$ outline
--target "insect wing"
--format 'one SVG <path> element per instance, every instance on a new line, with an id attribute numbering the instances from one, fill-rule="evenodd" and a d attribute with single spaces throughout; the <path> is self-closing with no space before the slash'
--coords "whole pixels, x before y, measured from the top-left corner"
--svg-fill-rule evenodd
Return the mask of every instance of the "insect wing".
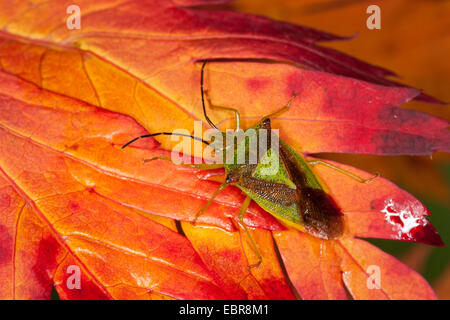
<path id="1" fill-rule="evenodd" d="M 286 167 L 289 177 L 297 187 L 296 191 L 298 200 L 299 211 L 303 222 L 308 232 L 321 238 L 330 239 L 339 237 L 343 231 L 343 217 L 341 211 L 331 196 L 327 193 L 325 189 L 304 159 L 293 149 L 280 139 L 280 157 Z"/>

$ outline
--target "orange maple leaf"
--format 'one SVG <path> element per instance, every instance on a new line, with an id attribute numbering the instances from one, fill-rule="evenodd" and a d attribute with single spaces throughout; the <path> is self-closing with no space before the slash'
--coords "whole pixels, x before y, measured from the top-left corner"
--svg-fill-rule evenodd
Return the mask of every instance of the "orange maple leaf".
<path id="1" fill-rule="evenodd" d="M 143 164 L 141 159 L 168 154 L 171 144 L 168 138 L 142 140 L 125 150 L 119 148 L 130 139 L 148 132 L 170 131 L 175 128 L 194 129 L 193 120 L 203 119 L 199 91 L 200 61 L 206 58 L 220 59 L 207 66 L 207 87 L 214 103 L 239 108 L 245 127 L 283 105 L 294 91 L 301 93 L 289 111 L 274 120 L 273 125 L 290 145 L 306 154 L 329 151 L 384 154 L 430 154 L 437 150 L 449 151 L 447 121 L 425 114 L 397 107 L 412 98 L 437 101 L 415 89 L 400 86 L 384 78 L 392 73 L 319 46 L 314 42 L 341 38 L 320 31 L 243 14 L 195 9 L 191 5 L 212 3 L 207 1 L 159 1 L 87 2 L 82 9 L 83 28 L 69 31 L 65 24 L 66 16 L 59 15 L 71 3 L 63 1 L 46 1 L 33 6 L 30 2 L 0 2 L 1 105 L 0 110 L 0 240 L 0 276 L 5 284 L 0 290 L 0 297 L 25 299 L 48 298 L 53 284 L 62 298 L 177 299 L 346 299 L 347 291 L 356 299 L 435 298 L 435 294 L 422 277 L 393 258 L 357 237 L 378 237 L 442 245 L 440 238 L 426 217 L 430 212 L 416 199 L 382 177 L 365 186 L 326 168 L 313 168 L 328 187 L 345 216 L 346 229 L 342 239 L 327 241 L 286 228 L 254 203 L 249 208 L 244 219 L 263 254 L 263 263 L 257 268 L 247 268 L 257 258 L 248 244 L 245 232 L 236 227 L 237 216 L 243 197 L 237 189 L 229 188 L 219 195 L 195 227 L 190 223 L 218 186 L 198 170 L 159 162 Z M 378 265 L 383 279 L 380 290 L 370 290 L 368 267 Z M 79 267 L 83 287 L 69 286 L 67 269 Z M 223 112 L 211 112 L 211 118 L 226 128 L 228 122 Z M 302 69 L 292 65 L 247 60 L 266 59 L 291 62 L 314 70 Z M 337 164 L 364 177 L 369 174 Z"/>

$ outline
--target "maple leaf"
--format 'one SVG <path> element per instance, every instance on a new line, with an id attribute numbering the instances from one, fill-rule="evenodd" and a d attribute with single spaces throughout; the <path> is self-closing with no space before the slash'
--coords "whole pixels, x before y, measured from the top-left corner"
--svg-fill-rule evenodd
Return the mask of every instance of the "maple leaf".
<path id="1" fill-rule="evenodd" d="M 437 101 L 415 89 L 400 86 L 386 79 L 390 72 L 317 45 L 317 41 L 343 39 L 316 30 L 239 13 L 195 9 L 191 6 L 227 1 L 157 1 L 86 2 L 82 9 L 82 30 L 67 30 L 64 16 L 60 15 L 70 3 L 65 1 L 38 2 L 0 1 L 0 55 L 1 59 L 0 156 L 0 275 L 5 284 L 0 291 L 0 297 L 23 299 L 49 298 L 53 284 L 62 298 L 168 299 L 347 299 L 346 289 L 356 299 L 435 298 L 435 294 L 422 277 L 396 260 L 357 237 L 377 237 L 441 245 L 441 239 L 426 217 L 430 213 L 417 199 L 381 177 L 364 186 L 325 168 L 314 168 L 345 215 L 346 229 L 343 237 L 334 241 L 326 241 L 283 227 L 275 218 L 253 203 L 246 212 L 245 221 L 262 252 L 263 261 L 259 268 L 248 269 L 257 256 L 249 246 L 245 232 L 236 227 L 237 216 L 243 197 L 235 187 L 224 190 L 198 221 L 202 226 L 192 226 L 196 212 L 205 205 L 218 185 L 197 170 L 160 162 L 143 164 L 141 159 L 169 154 L 170 140 L 163 138 L 142 140 L 125 150 L 119 148 L 130 139 L 148 132 L 170 131 L 175 128 L 194 129 L 193 120 L 202 119 L 199 82 L 200 59 L 221 59 L 208 64 L 207 85 L 213 103 L 239 108 L 246 126 L 283 105 L 294 91 L 301 93 L 288 112 L 275 119 L 273 125 L 290 145 L 302 153 L 338 152 L 388 154 L 430 154 L 437 150 L 449 151 L 448 123 L 436 117 L 397 107 L 412 98 Z M 383 280 L 381 290 L 369 290 L 367 267 L 378 264 Z M 82 287 L 68 287 L 68 268 L 80 268 Z M 246 59 L 265 59 L 290 62 L 313 69 L 308 70 L 285 64 L 272 64 Z M 211 112 L 211 118 L 226 128 L 228 122 L 223 112 Z M 337 164 L 364 177 L 370 174 Z M 287 276 L 295 288 L 291 290 Z"/>
<path id="2" fill-rule="evenodd" d="M 365 14 L 368 4 L 363 1 L 349 1 L 307 0 L 301 1 L 291 0 L 269 1 L 241 0 L 227 4 L 230 9 L 268 16 L 280 20 L 312 26 L 342 34 L 358 34 L 350 41 L 339 41 L 327 42 L 326 46 L 346 52 L 352 55 L 383 66 L 395 71 L 405 81 L 416 87 L 423 88 L 446 101 L 450 101 L 448 89 L 448 75 L 450 71 L 450 64 L 443 63 L 450 52 L 450 42 L 446 33 L 441 30 L 446 30 L 448 23 L 445 17 L 450 13 L 447 3 L 437 1 L 423 2 L 409 2 L 405 0 L 392 0 L 380 6 L 382 13 L 382 28 L 381 32 L 368 29 L 366 24 L 367 14 Z M 418 157 L 400 156 L 387 158 L 375 156 L 355 156 L 347 154 L 321 155 L 339 162 L 347 163 L 357 167 L 380 172 L 383 176 L 399 183 L 418 196 L 446 203 L 450 190 L 446 176 L 442 174 L 442 169 L 449 161 L 448 154 L 441 153 L 428 157 Z M 419 101 L 410 101 L 406 108 L 425 111 L 449 120 L 450 115 L 449 108 L 432 107 Z M 410 21 L 419 21 L 413 27 Z M 409 6 L 412 10 L 404 10 L 405 6 Z M 422 188 L 426 180 L 427 188 Z"/>

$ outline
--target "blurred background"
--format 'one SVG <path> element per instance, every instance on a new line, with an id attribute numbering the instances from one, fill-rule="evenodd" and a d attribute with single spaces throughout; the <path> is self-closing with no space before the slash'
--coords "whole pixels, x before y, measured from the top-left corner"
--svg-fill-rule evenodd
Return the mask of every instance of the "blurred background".
<path id="1" fill-rule="evenodd" d="M 326 43 L 322 45 L 337 49 L 367 62 L 387 68 L 398 74 L 400 82 L 425 90 L 429 94 L 445 102 L 450 102 L 450 0 L 399 0 L 379 1 L 345 0 L 237 0 L 223 7 L 237 11 L 262 15 L 272 18 L 312 27 L 340 35 L 358 35 L 353 40 L 341 42 Z M 371 240 L 369 241 L 395 256 L 423 275 L 432 285 L 441 299 L 450 299 L 450 155 L 436 152 L 432 157 L 394 156 L 387 157 L 360 155 L 326 154 L 321 157 L 352 165 L 370 172 L 378 172 L 412 194 L 424 203 L 432 213 L 431 221 L 438 230 L 447 248 L 436 248 L 420 244 L 383 240 Z M 448 105 L 434 105 L 411 102 L 402 107 L 424 111 L 449 120 L 450 116 Z M 369 30 L 366 26 L 366 21 L 369 16 L 366 12 L 367 6 L 377 4 L 381 10 L 381 30 Z"/>

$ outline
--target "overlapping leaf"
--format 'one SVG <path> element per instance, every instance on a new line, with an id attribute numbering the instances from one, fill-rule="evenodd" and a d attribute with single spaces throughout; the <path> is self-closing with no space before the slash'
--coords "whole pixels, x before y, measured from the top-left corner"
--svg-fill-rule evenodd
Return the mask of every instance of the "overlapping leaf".
<path id="1" fill-rule="evenodd" d="M 48 297 L 51 278 L 63 278 L 67 260 L 86 269 L 87 277 L 97 289 L 93 295 L 89 289 L 86 297 L 92 297 L 97 292 L 103 296 L 118 298 L 160 297 L 189 298 L 285 298 L 294 297 L 287 284 L 278 261 L 269 231 L 258 229 L 253 232 L 263 251 L 265 261 L 261 267 L 249 273 L 247 266 L 254 255 L 238 232 L 229 232 L 235 228 L 229 217 L 235 217 L 242 198 L 233 188 L 222 193 L 214 205 L 202 218 L 204 223 L 230 229 L 225 231 L 182 224 L 188 239 L 175 233 L 173 223 L 165 227 L 153 221 L 151 214 L 189 221 L 204 204 L 215 188 L 215 183 L 199 179 L 194 170 L 163 163 L 142 164 L 140 158 L 162 153 L 152 141 L 146 141 L 138 148 L 132 148 L 124 153 L 119 147 L 131 137 L 143 133 L 142 129 L 127 117 L 94 108 L 72 99 L 50 93 L 8 75 L 2 74 L 1 150 L 1 166 L 4 177 L 3 217 L 8 217 L 2 238 L 6 248 L 3 267 L 13 280 L 9 288 L 5 286 L 5 297 Z M 329 172 L 318 171 L 345 212 L 349 211 L 348 236 L 354 235 L 355 227 L 361 236 L 381 236 L 396 239 L 409 236 L 408 240 L 423 241 L 439 244 L 439 238 L 423 216 L 427 210 L 413 198 L 382 179 L 368 185 L 362 185 Z M 401 226 L 388 219 L 380 210 L 392 201 L 402 209 L 405 203 L 414 207 L 414 218 L 423 223 L 417 226 L 418 233 L 401 233 Z M 267 229 L 280 229 L 280 225 L 266 213 L 254 206 L 247 217 L 248 224 Z M 32 268 L 36 278 L 46 276 L 36 283 L 24 282 L 42 295 L 27 291 L 15 293 L 15 286 L 25 280 L 18 270 Z M 69 297 L 74 295 L 60 279 L 57 288 Z M 368 202 L 364 193 L 385 189 Z M 303 265 L 306 260 L 291 257 L 285 262 Z M 288 233 L 281 231 L 278 241 L 289 241 Z M 37 226 L 33 232 L 21 226 L 21 222 Z M 25 256 L 29 262 L 23 265 L 16 258 Z M 333 264 L 337 263 L 324 253 L 324 259 Z M 36 242 L 36 247 L 25 245 L 27 241 Z M 120 261 L 127 261 L 127 269 L 123 268 Z M 309 294 L 300 293 L 305 298 L 314 298 Z M 338 189 L 351 191 L 340 195 Z M 337 281 L 335 285 L 343 288 L 342 281 Z M 424 290 L 424 297 L 432 293 Z M 34 218 L 34 223 L 26 222 Z"/>
<path id="2" fill-rule="evenodd" d="M 170 1 L 85 2 L 82 11 L 82 28 L 78 30 L 67 30 L 66 17 L 55 13 L 64 11 L 70 3 L 65 1 L 45 2 L 39 4 L 4 2 L 0 27 L 4 30 L 1 56 L 7 56 L 2 66 L 5 71 L 19 75 L 47 89 L 68 95 L 107 109 L 131 115 L 151 132 L 170 131 L 174 128 L 193 129 L 192 119 L 203 119 L 200 106 L 199 87 L 199 65 L 192 62 L 204 59 L 225 58 L 241 59 L 260 58 L 294 62 L 310 68 L 388 85 L 383 79 L 389 72 L 316 45 L 314 41 L 331 40 L 337 37 L 305 28 L 231 12 L 203 10 L 186 7 L 191 1 L 183 1 L 184 7 L 179 7 Z M 292 67 L 265 64 L 237 65 L 213 63 L 208 73 L 210 94 L 214 103 L 239 108 L 245 117 L 259 116 L 282 107 L 296 89 L 301 95 L 302 110 L 284 114 L 283 130 L 288 142 L 304 152 L 348 152 L 386 154 L 429 154 L 438 150 L 449 151 L 447 122 L 409 110 L 399 109 L 395 107 L 417 96 L 420 92 L 412 89 L 381 87 L 363 82 L 302 70 Z M 167 140 L 161 139 L 164 147 L 169 147 Z M 196 1 L 191 4 L 210 3 L 207 1 Z M 213 119 L 224 118 L 221 112 Z M 300 124 L 305 130 L 296 130 Z M 38 13 L 40 19 L 32 19 Z M 14 37 L 15 41 L 6 39 Z"/>
<path id="3" fill-rule="evenodd" d="M 199 220 L 204 226 L 192 226 L 189 222 L 217 188 L 217 183 L 203 179 L 198 171 L 161 161 L 143 164 L 141 159 L 167 153 L 168 140 L 144 140 L 125 150 L 119 149 L 128 139 L 147 132 L 126 114 L 130 115 L 152 132 L 182 128 L 193 129 L 193 120 L 202 118 L 199 96 L 199 65 L 192 62 L 205 58 L 267 58 L 295 62 L 317 69 L 386 84 L 382 79 L 388 72 L 316 46 L 313 41 L 338 39 L 329 34 L 250 16 L 177 7 L 173 4 L 190 5 L 193 1 L 86 2 L 82 9 L 82 31 L 67 31 L 62 15 L 68 3 L 57 1 L 38 3 L 3 3 L 0 12 L 1 37 L 0 54 L 2 67 L 0 93 L 1 234 L 0 275 L 7 280 L 1 292 L 2 298 L 48 298 L 53 283 L 63 298 L 144 298 L 237 299 L 346 298 L 345 286 L 354 298 L 435 298 L 434 293 L 421 277 L 392 258 L 354 237 L 380 237 L 441 245 L 441 240 L 426 218 L 428 211 L 419 201 L 382 178 L 364 186 L 324 168 L 316 168 L 318 173 L 344 212 L 347 225 L 345 236 L 337 242 L 326 242 L 282 227 L 274 218 L 254 204 L 248 210 L 244 223 L 255 228 L 252 233 L 263 253 L 263 263 L 259 268 L 247 269 L 256 256 L 237 225 L 236 216 L 243 198 L 235 188 L 226 189 Z M 403 153 L 427 154 L 439 149 L 448 150 L 447 122 L 427 115 L 401 109 L 396 106 L 420 94 L 414 89 L 382 86 L 326 73 L 299 69 L 293 66 L 258 63 L 213 63 L 208 66 L 207 85 L 214 103 L 239 107 L 247 125 L 284 104 L 294 91 L 301 93 L 289 112 L 274 121 L 283 138 L 302 152 L 332 151 L 389 154 Z M 377 263 L 382 269 L 382 291 L 367 290 L 367 267 Z M 82 289 L 69 289 L 67 266 L 79 266 L 82 273 Z M 226 113 L 210 113 L 213 120 L 227 126 Z M 255 32 L 241 31 L 244 23 L 254 27 Z M 167 218 L 183 221 L 178 227 Z M 31 269 L 33 281 L 25 280 Z"/>
<path id="4" fill-rule="evenodd" d="M 407 83 L 426 90 L 445 101 L 450 101 L 449 82 L 450 64 L 446 63 L 450 50 L 450 20 L 445 18 L 450 14 L 450 7 L 447 2 L 437 1 L 421 1 L 395 0 L 380 4 L 382 18 L 381 30 L 371 30 L 367 28 L 367 17 L 366 10 L 369 4 L 365 1 L 315 0 L 306 0 L 302 1 L 292 0 L 266 1 L 262 3 L 258 0 L 241 0 L 232 2 L 227 5 L 230 9 L 264 15 L 272 18 L 315 27 L 325 30 L 331 30 L 339 34 L 358 34 L 350 41 L 341 41 L 327 42 L 325 45 L 395 71 Z M 373 156 L 332 155 L 334 160 L 370 170 L 377 171 L 399 183 L 418 196 L 446 203 L 450 189 L 446 179 L 441 170 L 449 161 L 448 154 L 441 153 L 428 157 L 404 157 L 388 158 Z M 408 102 L 407 108 L 428 112 L 446 119 L 450 119 L 450 109 L 446 107 L 432 106 L 415 101 Z M 422 188 L 426 182 L 427 188 Z M 410 21 L 417 21 L 413 25 Z"/>

